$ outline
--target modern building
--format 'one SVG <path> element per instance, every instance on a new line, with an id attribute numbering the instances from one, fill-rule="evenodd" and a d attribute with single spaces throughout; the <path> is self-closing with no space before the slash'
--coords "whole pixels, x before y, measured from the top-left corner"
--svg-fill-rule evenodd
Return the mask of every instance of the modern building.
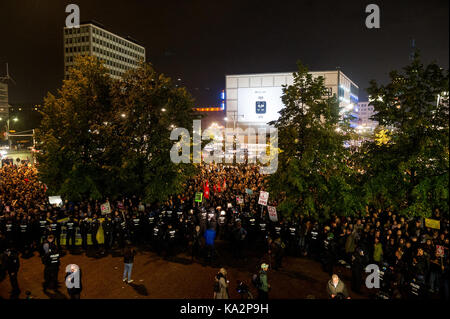
<path id="1" fill-rule="evenodd" d="M 0 81 L 0 125 L 9 118 L 9 113 L 8 94 L 8 84 Z M 2 131 L 1 127 L 0 131 Z"/>
<path id="2" fill-rule="evenodd" d="M 363 132 L 373 132 L 378 125 L 378 122 L 371 119 L 372 116 L 375 115 L 374 108 L 370 103 L 371 102 L 359 102 L 354 109 L 354 113 L 356 117 L 355 122 L 354 120 L 355 126 L 355 130 Z"/>
<path id="3" fill-rule="evenodd" d="M 120 79 L 126 71 L 138 67 L 140 61 L 145 61 L 146 52 L 145 48 L 130 37 L 122 37 L 107 30 L 100 24 L 96 22 L 81 23 L 78 28 L 64 28 L 64 62 L 65 78 L 68 79 L 68 69 L 74 65 L 74 56 L 82 54 L 95 56 L 103 61 L 105 66 L 108 70 L 112 78 Z"/>
<path id="4" fill-rule="evenodd" d="M 226 75 L 226 117 L 229 122 L 234 124 L 232 126 L 244 128 L 249 127 L 262 127 L 267 126 L 267 123 L 278 119 L 280 110 L 284 107 L 281 98 L 283 85 L 292 85 L 294 80 L 292 71 L 287 73 L 273 73 L 230 75 Z M 358 95 L 359 87 L 339 69 L 334 71 L 320 71 L 310 72 L 314 77 L 323 76 L 325 81 L 326 94 L 330 96 L 334 94 L 338 97 L 340 106 L 343 112 L 348 111 L 350 113 L 358 102 Z"/>

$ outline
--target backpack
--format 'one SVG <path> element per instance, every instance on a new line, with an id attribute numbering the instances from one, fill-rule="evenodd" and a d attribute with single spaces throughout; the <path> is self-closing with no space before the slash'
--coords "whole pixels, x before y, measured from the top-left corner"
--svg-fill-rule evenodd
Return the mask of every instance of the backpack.
<path id="1" fill-rule="evenodd" d="M 261 282 L 260 277 L 258 274 L 253 274 L 252 279 L 252 284 L 253 284 L 255 288 L 259 288 L 261 286 Z"/>

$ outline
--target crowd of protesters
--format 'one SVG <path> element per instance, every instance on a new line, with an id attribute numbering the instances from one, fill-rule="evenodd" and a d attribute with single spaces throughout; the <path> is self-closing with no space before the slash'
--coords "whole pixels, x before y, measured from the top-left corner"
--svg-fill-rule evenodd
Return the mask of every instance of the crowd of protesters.
<path id="1" fill-rule="evenodd" d="M 445 299 L 449 298 L 448 217 L 441 216 L 437 209 L 432 218 L 440 222 L 440 229 L 426 228 L 422 219 L 409 219 L 388 210 L 366 211 L 351 217 L 332 216 L 323 222 L 308 216 L 307 212 L 299 212 L 287 219 L 271 220 L 266 206 L 258 205 L 259 192 L 267 188 L 267 179 L 260 174 L 258 166 L 203 166 L 199 174 L 185 185 L 185 192 L 157 205 L 145 204 L 137 197 L 76 202 L 65 201 L 60 205 L 50 205 L 45 185 L 38 180 L 36 168 L 26 165 L 4 165 L 0 170 L 0 253 L 5 252 L 2 265 L 10 265 L 8 257 L 19 251 L 23 257 L 32 255 L 37 250 L 50 267 L 58 262 L 52 260 L 62 248 L 92 250 L 104 254 L 113 249 L 127 247 L 127 243 L 137 246 L 146 245 L 161 255 L 169 257 L 181 252 L 188 252 L 192 259 L 204 258 L 211 263 L 217 255 L 216 244 L 217 239 L 230 244 L 234 258 L 245 260 L 249 250 L 245 246 L 251 243 L 253 251 L 260 249 L 262 253 L 268 253 L 270 267 L 275 270 L 283 266 L 283 255 L 314 258 L 321 262 L 325 271 L 331 276 L 337 266 L 350 268 L 352 273 L 352 291 L 360 292 L 366 276 L 365 267 L 373 263 L 378 266 L 382 274 L 380 291 L 385 298 L 421 297 L 440 292 Z M 130 280 L 131 266 L 123 278 Z M 101 231 L 102 236 L 101 245 L 97 238 Z M 12 265 L 10 273 L 17 276 Z M 224 287 L 224 281 L 219 278 L 218 282 Z M 269 205 L 276 206 L 276 202 L 272 200 Z M 197 193 L 202 193 L 201 199 L 197 198 Z M 48 278 L 53 278 L 49 269 Z"/>

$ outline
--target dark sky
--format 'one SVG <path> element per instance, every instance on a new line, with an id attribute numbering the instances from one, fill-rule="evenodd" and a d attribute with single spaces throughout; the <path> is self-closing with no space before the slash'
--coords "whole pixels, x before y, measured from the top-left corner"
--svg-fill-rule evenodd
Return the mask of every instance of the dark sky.
<path id="1" fill-rule="evenodd" d="M 10 71 L 17 84 L 10 87 L 10 103 L 39 103 L 48 91 L 55 92 L 61 83 L 63 72 L 63 28 L 66 16 L 65 5 L 72 3 L 79 4 L 82 21 L 94 19 L 100 22 L 109 30 L 123 36 L 130 35 L 144 45 L 147 51 L 147 60 L 153 63 L 157 70 L 176 78 L 180 77 L 196 99 L 199 105 L 215 105 L 226 74 L 294 71 L 296 67 L 296 61 L 300 60 L 312 70 L 334 69 L 338 67 L 360 86 L 360 101 L 366 98 L 365 90 L 371 78 L 385 83 L 389 71 L 407 65 L 410 51 L 410 40 L 413 36 L 425 62 L 435 60 L 444 68 L 448 69 L 449 41 L 449 0 L 329 1 L 282 1 L 213 0 L 203 1 L 175 0 L 152 1 L 134 0 L 119 1 L 75 0 L 68 1 L 54 0 L 0 0 L 0 75 L 4 74 L 4 63 L 9 62 Z M 379 4 L 381 12 L 381 29 L 367 29 L 365 25 L 365 6 L 371 3 Z"/>

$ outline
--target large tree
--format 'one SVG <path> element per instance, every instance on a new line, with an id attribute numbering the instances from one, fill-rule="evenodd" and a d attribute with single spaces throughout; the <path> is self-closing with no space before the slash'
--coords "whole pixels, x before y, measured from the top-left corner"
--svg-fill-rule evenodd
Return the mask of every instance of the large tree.
<path id="1" fill-rule="evenodd" d="M 120 154 L 120 163 L 119 174 L 124 183 L 126 192 L 141 196 L 150 202 L 165 200 L 169 195 L 178 193 L 182 191 L 182 186 L 188 177 L 193 176 L 196 167 L 191 164 L 182 163 L 176 164 L 171 161 L 170 151 L 175 142 L 170 140 L 170 131 L 176 127 L 185 128 L 189 130 L 192 137 L 193 118 L 199 117 L 193 113 L 194 101 L 185 88 L 177 88 L 170 79 L 157 73 L 150 64 L 144 64 L 139 68 L 129 72 L 125 75 L 122 81 L 114 83 L 112 92 L 114 109 L 114 125 L 110 127 L 114 141 L 108 144 L 113 154 L 116 143 L 121 143 L 117 147 L 123 150 Z"/>
<path id="2" fill-rule="evenodd" d="M 185 89 L 176 87 L 170 79 L 156 72 L 150 64 L 143 63 L 139 68 L 127 72 L 121 81 L 111 79 L 103 65 L 95 57 L 81 56 L 75 60 L 75 67 L 69 71 L 69 80 L 65 80 L 57 96 L 50 94 L 46 97 L 42 112 L 43 116 L 42 124 L 37 133 L 38 144 L 41 152 L 38 159 L 41 180 L 47 184 L 51 193 L 62 195 L 66 198 L 74 200 L 131 195 L 140 196 L 150 202 L 166 199 L 169 195 L 177 193 L 186 179 L 194 173 L 195 167 L 185 164 L 176 165 L 170 161 L 170 149 L 174 142 L 169 139 L 171 130 L 175 127 L 191 128 L 194 117 L 192 110 L 194 105 L 193 100 Z"/>
<path id="3" fill-rule="evenodd" d="M 99 134 L 98 129 L 108 117 L 112 109 L 110 93 L 111 81 L 104 66 L 95 58 L 86 56 L 75 59 L 75 67 L 70 70 L 70 79 L 63 81 L 62 88 L 58 90 L 57 96 L 48 93 L 41 111 L 43 118 L 40 126 L 36 133 L 37 140 L 40 153 L 38 157 L 40 178 L 48 187 L 51 194 L 60 194 L 67 198 L 78 200 L 88 197 L 97 198 L 101 197 L 108 179 L 102 167 L 104 163 L 103 157 L 103 135 Z"/>
<path id="4" fill-rule="evenodd" d="M 280 112 L 280 116 L 278 120 L 272 123 L 278 130 L 280 152 L 278 169 L 270 178 L 270 191 L 276 196 L 281 196 L 282 200 L 278 208 L 283 214 L 300 213 L 321 218 L 325 218 L 333 214 L 344 214 L 351 213 L 359 208 L 354 196 L 350 182 L 353 172 L 348 164 L 349 156 L 348 150 L 344 146 L 345 140 L 349 138 L 348 127 L 340 114 L 340 109 L 336 96 L 327 96 L 323 77 L 314 78 L 302 64 L 298 62 L 298 71 L 294 73 L 294 79 L 293 84 L 283 88 L 282 100 L 285 106 Z"/>
<path id="5" fill-rule="evenodd" d="M 437 209 L 448 215 L 449 144 L 448 99 L 449 73 L 434 63 L 424 65 L 416 54 L 415 59 L 400 72 L 394 70 L 390 74 L 390 82 L 384 86 L 372 81 L 368 90 L 375 113 L 373 117 L 383 129 L 379 137 L 368 143 L 361 148 L 362 163 L 365 173 L 363 177 L 364 190 L 367 202 L 377 208 L 385 209 L 390 207 L 400 213 L 416 216 L 429 216 Z"/>

